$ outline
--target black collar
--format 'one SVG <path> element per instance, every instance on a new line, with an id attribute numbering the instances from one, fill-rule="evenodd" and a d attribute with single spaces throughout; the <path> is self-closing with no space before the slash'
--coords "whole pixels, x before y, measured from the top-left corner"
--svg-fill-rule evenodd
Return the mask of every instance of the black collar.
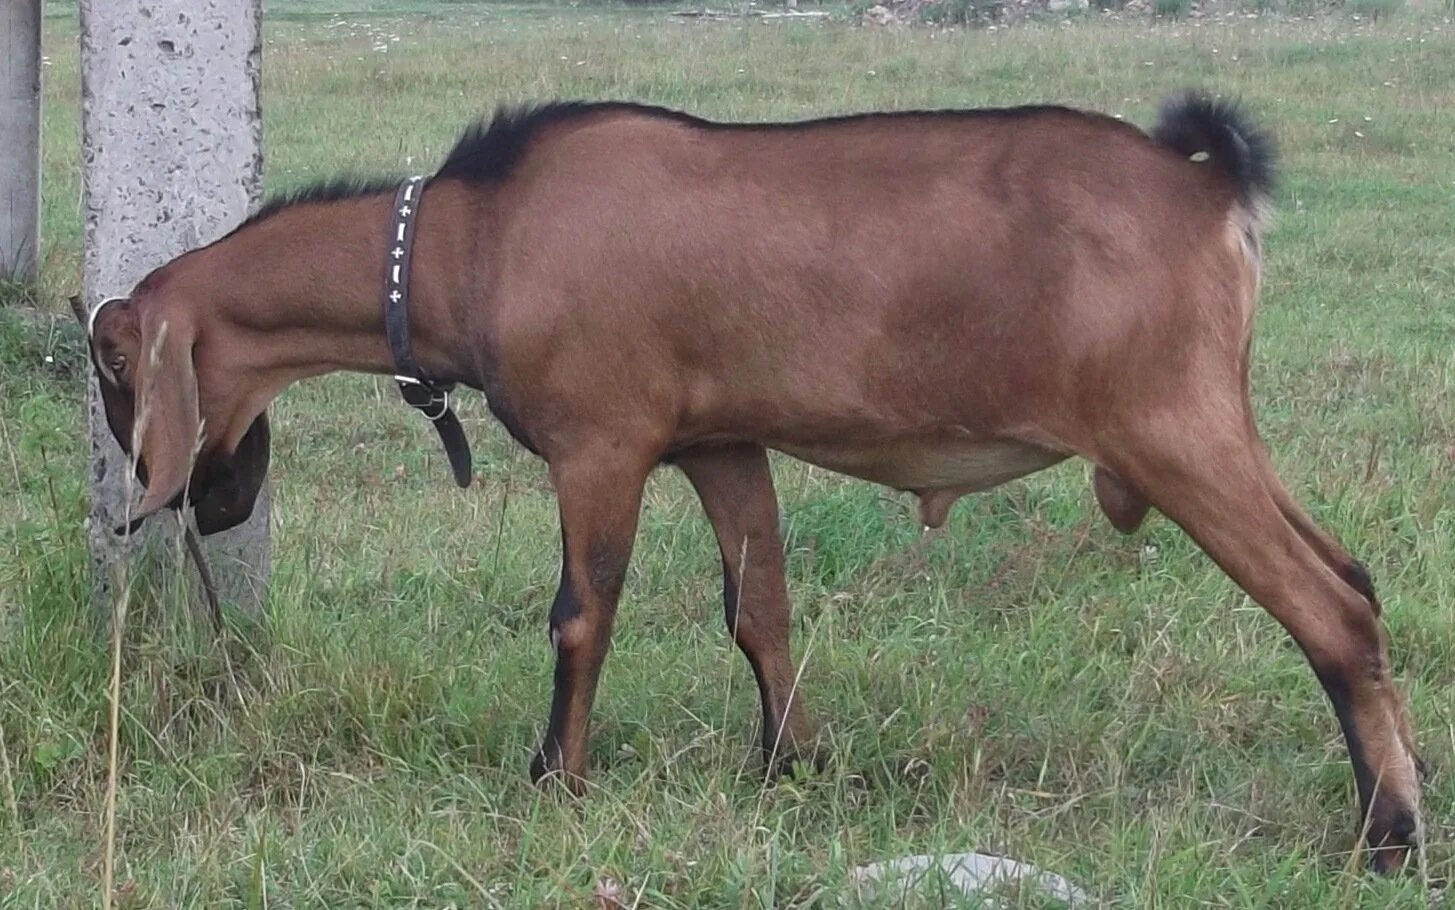
<path id="1" fill-rule="evenodd" d="M 409 281 L 415 223 L 425 183 L 423 177 L 415 176 L 404 181 L 396 192 L 385 265 L 382 300 L 387 335 L 395 366 L 394 378 L 405 402 L 425 415 L 434 425 L 444 446 L 457 484 L 465 488 L 471 480 L 471 456 L 467 439 L 450 403 L 450 393 L 456 385 L 452 382 L 439 382 L 426 378 L 411 354 L 408 319 Z"/>

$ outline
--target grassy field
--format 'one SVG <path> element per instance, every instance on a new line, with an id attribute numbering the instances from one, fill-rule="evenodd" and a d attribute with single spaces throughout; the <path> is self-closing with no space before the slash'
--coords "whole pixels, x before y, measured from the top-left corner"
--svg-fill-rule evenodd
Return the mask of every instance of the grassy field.
<path id="1" fill-rule="evenodd" d="M 759 776 L 752 677 L 721 627 L 717 552 L 685 480 L 666 470 L 653 479 L 596 715 L 593 791 L 581 801 L 537 793 L 525 775 L 548 705 L 551 672 L 545 620 L 557 578 L 558 535 L 543 466 L 509 442 L 475 397 L 463 408 L 486 482 L 453 489 L 432 433 L 374 379 L 336 376 L 288 392 L 275 410 L 276 560 L 267 633 L 233 680 L 187 611 L 143 599 L 130 615 L 122 698 L 118 889 L 124 907 L 618 906 L 595 896 L 619 883 L 622 907 L 837 907 L 853 866 L 911 852 L 999 851 L 1069 876 L 1109 906 L 1425 907 L 1433 900 L 1417 876 L 1371 881 L 1354 855 L 1353 786 L 1332 714 L 1305 663 L 1278 627 L 1164 518 L 1123 539 L 1095 511 L 1085 466 L 1075 462 L 957 505 L 946 533 L 921 539 L 912 501 L 784 459 L 775 463 L 785 512 L 803 684 L 835 756 L 824 772 L 765 788 Z M 1269 240 L 1254 381 L 1265 433 L 1292 488 L 1373 569 L 1432 778 L 1425 790 L 1429 877 L 1455 876 L 1455 129 L 1455 26 L 1425 11 L 1369 22 L 1231 17 L 1197 23 L 1083 21 L 991 31 L 870 31 L 844 25 L 682 24 L 660 13 L 409 3 L 410 14 L 271 3 L 265 56 L 267 183 L 275 190 L 334 173 L 428 170 L 466 122 L 503 101 L 563 96 L 640 98 L 723 118 L 779 118 L 862 109 L 1068 101 L 1147 123 L 1163 92 L 1192 85 L 1243 96 L 1286 154 L 1279 218 Z M 0 908 L 96 906 L 106 765 L 107 631 L 85 608 L 83 348 L 60 299 L 79 288 L 78 64 L 73 19 L 62 10 L 46 20 L 45 270 L 34 314 L 0 313 L 0 722 Z M 912 906 L 956 905 L 935 894 Z"/>

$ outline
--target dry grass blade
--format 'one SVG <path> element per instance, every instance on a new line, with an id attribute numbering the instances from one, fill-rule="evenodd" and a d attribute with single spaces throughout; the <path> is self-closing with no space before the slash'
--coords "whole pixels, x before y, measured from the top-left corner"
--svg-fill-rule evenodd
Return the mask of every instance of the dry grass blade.
<path id="1" fill-rule="evenodd" d="M 116 837 L 116 807 L 118 784 L 119 720 L 120 713 L 123 630 L 131 595 L 131 580 L 127 559 L 117 560 L 114 581 L 117 594 L 111 615 L 111 662 L 108 695 L 109 708 L 107 729 L 108 751 L 104 814 L 104 853 L 102 883 L 102 910 L 111 910 L 114 892 Z M 131 502 L 131 483 L 128 479 L 127 501 Z M 130 527 L 130 511 L 128 507 L 125 524 Z"/>
<path id="2" fill-rule="evenodd" d="M 195 529 L 182 519 L 182 527 L 186 548 L 197 570 L 212 621 L 215 633 L 220 639 L 224 632 L 224 623 L 218 590 Z"/>

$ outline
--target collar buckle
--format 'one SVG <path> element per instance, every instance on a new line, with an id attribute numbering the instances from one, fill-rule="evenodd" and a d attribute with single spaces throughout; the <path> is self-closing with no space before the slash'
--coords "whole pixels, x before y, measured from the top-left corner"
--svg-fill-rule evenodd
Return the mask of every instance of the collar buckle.
<path id="1" fill-rule="evenodd" d="M 437 421 L 450 410 L 453 384 L 439 384 L 408 375 L 394 375 L 394 379 L 405 402 L 422 413 L 427 418 L 432 421 Z"/>

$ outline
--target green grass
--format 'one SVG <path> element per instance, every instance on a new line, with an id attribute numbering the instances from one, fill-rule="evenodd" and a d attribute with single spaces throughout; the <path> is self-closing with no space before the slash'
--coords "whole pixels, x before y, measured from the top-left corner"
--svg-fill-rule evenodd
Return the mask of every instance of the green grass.
<path id="1" fill-rule="evenodd" d="M 754 685 L 721 627 L 717 554 L 686 482 L 668 470 L 653 479 L 596 715 L 593 792 L 579 802 L 537 793 L 524 773 L 544 720 L 551 678 L 545 620 L 557 576 L 558 538 L 543 466 L 511 444 L 473 397 L 463 407 L 485 483 L 454 490 L 432 433 L 373 379 L 339 375 L 289 391 L 275 409 L 276 557 L 268 628 L 234 678 L 184 609 L 143 597 L 129 620 L 122 699 L 118 877 L 125 907 L 585 906 L 608 877 L 647 907 L 836 906 L 849 868 L 910 852 L 999 851 L 1067 875 L 1111 906 L 1428 907 L 1418 879 L 1370 880 L 1351 855 L 1355 801 L 1341 740 L 1314 678 L 1282 632 L 1165 519 L 1122 539 L 1095 512 L 1084 465 L 1073 463 L 959 504 L 945 533 L 921 540 L 910 501 L 782 458 L 775 464 L 788 527 L 797 655 L 808 655 L 802 684 L 835 754 L 824 773 L 764 789 L 757 773 Z M 269 188 L 342 172 L 429 170 L 465 122 L 502 101 L 561 96 L 641 98 L 719 117 L 780 118 L 857 109 L 1068 101 L 1147 122 L 1163 92 L 1195 84 L 1242 96 L 1286 153 L 1279 219 L 1270 237 L 1254 379 L 1265 434 L 1297 495 L 1373 569 L 1432 778 L 1424 792 L 1431 876 L 1455 878 L 1455 510 L 1455 147 L 1455 29 L 1418 9 L 1388 21 L 1236 19 L 1189 23 L 1103 22 L 952 32 L 745 23 L 685 24 L 643 11 L 411 3 L 402 17 L 373 2 L 367 15 L 286 4 L 268 24 L 264 100 Z M 79 286 L 78 60 L 71 19 L 46 19 L 45 255 L 39 314 L 0 311 L 0 553 L 0 667 L 0 907 L 92 907 L 98 902 L 108 660 L 105 630 L 85 605 L 83 347 L 61 299 Z"/>

